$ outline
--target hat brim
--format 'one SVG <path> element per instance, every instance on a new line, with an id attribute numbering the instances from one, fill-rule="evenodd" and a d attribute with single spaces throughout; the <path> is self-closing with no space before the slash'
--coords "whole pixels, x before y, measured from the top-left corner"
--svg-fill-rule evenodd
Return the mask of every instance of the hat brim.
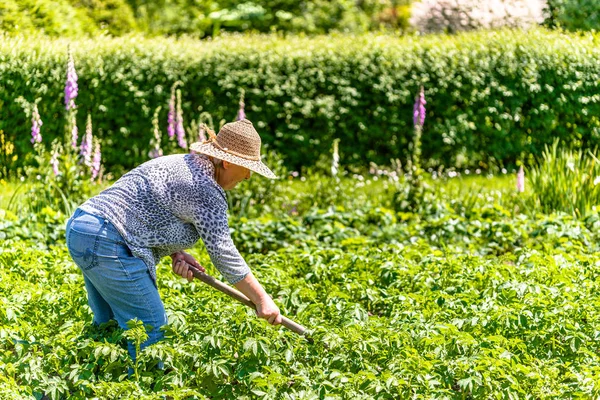
<path id="1" fill-rule="evenodd" d="M 208 155 L 223 160 L 227 161 L 233 164 L 245 167 L 254 172 L 271 179 L 275 179 L 278 177 L 261 161 L 248 160 L 238 156 L 223 151 L 216 147 L 211 143 L 203 143 L 197 142 L 190 145 L 190 149 L 197 153 Z"/>

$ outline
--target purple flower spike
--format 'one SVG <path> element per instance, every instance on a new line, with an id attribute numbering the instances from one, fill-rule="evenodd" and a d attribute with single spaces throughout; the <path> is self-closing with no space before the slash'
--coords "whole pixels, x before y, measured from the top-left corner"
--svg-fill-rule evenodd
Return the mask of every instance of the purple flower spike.
<path id="1" fill-rule="evenodd" d="M 181 91 L 177 89 L 177 102 L 176 125 L 176 133 L 178 144 L 181 148 L 187 148 L 187 145 L 183 123 L 183 114 L 181 106 Z"/>
<path id="2" fill-rule="evenodd" d="M 78 133 L 78 129 L 76 123 L 75 113 L 72 114 L 71 127 L 72 125 L 71 133 L 71 137 L 72 139 L 71 144 L 74 149 L 78 148 L 77 147 Z"/>
<path id="3" fill-rule="evenodd" d="M 238 122 L 240 120 L 246 119 L 246 117 L 244 109 L 245 105 L 243 101 L 240 101 L 239 105 L 240 107 L 238 111 L 237 118 Z"/>
<path id="4" fill-rule="evenodd" d="M 237 121 L 246 119 L 245 110 L 244 111 L 245 106 L 244 99 L 245 92 L 242 88 L 241 96 L 240 94 L 239 108 L 237 116 Z"/>
<path id="5" fill-rule="evenodd" d="M 163 151 L 160 147 L 161 141 L 161 134 L 159 124 L 159 113 L 162 107 L 159 106 L 155 111 L 152 122 L 153 126 L 153 131 L 154 135 L 150 142 L 151 149 L 148 154 L 150 158 L 154 159 L 163 155 Z"/>
<path id="6" fill-rule="evenodd" d="M 169 103 L 168 122 L 168 126 L 167 130 L 169 139 L 174 139 L 176 132 L 177 118 L 180 107 L 181 107 L 180 102 L 180 93 L 177 93 L 177 99 L 176 96 L 176 89 L 179 85 L 183 85 L 181 81 L 176 81 L 171 88 L 171 95 Z"/>
<path id="7" fill-rule="evenodd" d="M 153 159 L 156 158 L 160 157 L 164 154 L 163 153 L 162 149 L 158 148 L 152 148 L 149 153 L 149 157 Z"/>
<path id="8" fill-rule="evenodd" d="M 65 87 L 65 105 L 67 111 L 76 106 L 74 101 L 78 94 L 78 88 L 77 81 L 78 77 L 75 69 L 73 56 L 69 49 L 69 57 L 67 69 L 67 79 Z"/>
<path id="9" fill-rule="evenodd" d="M 187 148 L 187 143 L 185 137 L 185 131 L 183 125 L 183 121 L 182 116 L 178 115 L 177 119 L 176 132 L 178 143 L 179 146 L 183 148 Z"/>
<path id="10" fill-rule="evenodd" d="M 86 166 L 91 166 L 92 144 L 92 138 L 93 140 L 92 131 L 92 124 L 91 115 L 88 114 L 88 117 L 86 125 L 86 131 L 81 144 L 80 151 L 80 155 L 83 162 Z"/>
<path id="11" fill-rule="evenodd" d="M 60 174 L 59 167 L 59 163 L 58 158 L 59 154 L 57 149 L 55 149 L 53 150 L 51 158 L 50 163 L 52 167 L 54 175 L 57 176 Z"/>
<path id="12" fill-rule="evenodd" d="M 169 138 L 173 138 L 175 134 L 175 95 L 173 92 L 169 103 L 168 122 L 168 127 L 167 129 Z"/>
<path id="13" fill-rule="evenodd" d="M 204 126 L 205 125 L 201 124 L 199 129 L 198 138 L 199 142 L 203 143 L 204 142 L 207 140 Z"/>
<path id="14" fill-rule="evenodd" d="M 43 124 L 38 111 L 37 105 L 34 104 L 32 112 L 32 136 L 31 143 L 39 143 L 43 140 L 42 139 L 40 131 L 41 131 L 41 127 Z"/>
<path id="15" fill-rule="evenodd" d="M 92 173 L 91 179 L 94 180 L 98 175 L 100 171 L 101 165 L 101 155 L 100 144 L 98 140 L 95 141 L 95 146 L 93 158 L 91 167 Z"/>
<path id="16" fill-rule="evenodd" d="M 425 115 L 426 111 L 425 106 L 426 103 L 424 93 L 424 89 L 425 88 L 421 87 L 420 92 L 418 96 L 414 105 L 413 114 L 413 122 L 415 127 L 418 126 L 422 127 L 424 123 L 425 119 Z"/>

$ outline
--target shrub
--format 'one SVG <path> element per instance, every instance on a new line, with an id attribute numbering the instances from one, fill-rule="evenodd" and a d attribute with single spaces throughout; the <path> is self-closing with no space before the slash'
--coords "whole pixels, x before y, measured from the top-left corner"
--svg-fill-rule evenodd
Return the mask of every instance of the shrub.
<path id="1" fill-rule="evenodd" d="M 0 31 L 9 32 L 18 32 L 22 34 L 33 34 L 40 33 L 51 36 L 76 36 L 95 33 L 97 29 L 94 23 L 86 14 L 85 10 L 75 8 L 66 0 L 3 0 L 0 4 Z"/>
<path id="2" fill-rule="evenodd" d="M 550 15 L 546 23 L 552 27 L 560 27 L 564 29 L 572 31 L 583 30 L 600 30 L 600 3 L 596 0 L 548 0 L 548 10 Z"/>
<path id="3" fill-rule="evenodd" d="M 600 141 L 598 78 L 600 71 L 600 52 L 597 35 L 577 36 L 538 29 L 526 33 L 515 31 L 465 33 L 455 36 L 393 38 L 385 35 L 346 36 L 280 39 L 273 36 L 232 36 L 209 41 L 129 38 L 71 41 L 79 75 L 78 124 L 83 127 L 88 110 L 94 121 L 95 133 L 102 141 L 106 169 L 129 168 L 148 159 L 154 110 L 162 105 L 158 119 L 166 129 L 170 89 L 175 81 L 182 80 L 182 109 L 186 128 L 202 112 L 210 112 L 216 124 L 235 119 L 240 92 L 244 89 L 247 118 L 253 121 L 264 141 L 283 156 L 287 167 L 294 170 L 315 164 L 321 155 L 330 151 L 334 138 L 340 138 L 340 165 L 366 167 L 369 161 L 385 166 L 393 158 L 407 159 L 412 135 L 413 96 L 422 84 L 427 90 L 427 123 L 422 132 L 422 168 L 445 166 L 488 168 L 510 166 L 537 155 L 558 136 L 567 147 L 592 148 Z M 30 124 L 15 98 L 21 95 L 29 101 L 42 98 L 38 106 L 48 141 L 62 134 L 64 125 L 62 102 L 68 41 L 5 39 L 0 41 L 0 114 L 0 127 L 7 141 L 15 143 L 19 162 L 27 161 L 21 155 L 29 153 Z"/>

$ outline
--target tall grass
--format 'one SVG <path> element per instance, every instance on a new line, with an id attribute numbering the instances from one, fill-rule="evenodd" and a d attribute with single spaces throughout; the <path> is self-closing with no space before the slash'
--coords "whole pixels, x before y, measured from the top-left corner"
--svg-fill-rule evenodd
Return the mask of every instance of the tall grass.
<path id="1" fill-rule="evenodd" d="M 594 211 L 596 206 L 600 204 L 600 162 L 595 154 L 597 150 L 570 150 L 559 148 L 559 141 L 555 140 L 551 146 L 546 146 L 536 165 L 532 167 L 527 175 L 532 194 L 528 199 L 529 205 L 539 212 L 548 213 L 555 211 L 562 211 L 578 217 L 583 217 Z"/>

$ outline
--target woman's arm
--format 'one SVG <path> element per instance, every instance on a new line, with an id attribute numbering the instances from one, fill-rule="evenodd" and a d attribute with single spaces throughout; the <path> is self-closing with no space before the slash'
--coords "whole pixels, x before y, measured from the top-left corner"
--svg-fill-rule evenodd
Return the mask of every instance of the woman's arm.
<path id="1" fill-rule="evenodd" d="M 234 284 L 235 287 L 253 302 L 256 306 L 257 317 L 265 319 L 272 325 L 279 325 L 282 321 L 280 311 L 270 296 L 266 292 L 250 271 L 242 280 Z M 206 270 L 190 255 L 183 251 L 171 254 L 172 262 L 173 272 L 187 279 L 191 282 L 193 279 L 193 272 L 185 265 L 188 263 L 198 268 L 202 273 Z"/>
<path id="2" fill-rule="evenodd" d="M 257 317 L 265 319 L 270 323 L 268 324 L 276 325 L 280 324 L 282 320 L 279 309 L 274 302 L 251 272 L 250 272 L 241 280 L 234 284 L 236 288 L 250 299 L 256 306 Z"/>

